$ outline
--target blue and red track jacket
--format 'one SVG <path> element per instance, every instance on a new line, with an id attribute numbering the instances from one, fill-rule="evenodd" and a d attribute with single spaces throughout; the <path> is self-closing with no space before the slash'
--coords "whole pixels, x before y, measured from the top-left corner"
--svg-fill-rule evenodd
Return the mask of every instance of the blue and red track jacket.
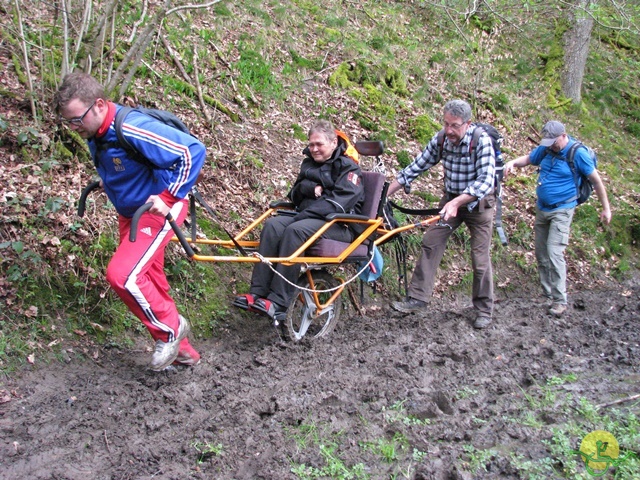
<path id="1" fill-rule="evenodd" d="M 110 102 L 107 117 L 95 137 L 88 140 L 88 144 L 107 196 L 120 215 L 131 218 L 137 209 L 146 202 L 150 195 L 159 195 L 169 207 L 185 197 L 195 183 L 206 158 L 206 148 L 198 139 L 137 111 L 130 111 L 123 124 L 122 132 L 130 144 L 157 168 L 152 168 L 132 158 L 124 148 L 119 146 L 114 125 L 115 115 L 121 106 Z M 109 144 L 109 148 L 100 148 L 100 143 Z"/>

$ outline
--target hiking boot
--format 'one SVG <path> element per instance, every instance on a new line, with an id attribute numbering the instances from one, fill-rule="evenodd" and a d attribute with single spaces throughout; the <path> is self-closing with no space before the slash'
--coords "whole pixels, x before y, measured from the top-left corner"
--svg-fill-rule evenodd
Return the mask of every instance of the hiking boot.
<path id="1" fill-rule="evenodd" d="M 553 303 L 550 308 L 549 307 L 548 313 L 558 318 L 562 316 L 566 312 L 567 308 L 566 304 L 557 303 Z"/>
<path id="2" fill-rule="evenodd" d="M 490 325 L 492 321 L 491 317 L 489 317 L 485 315 L 478 315 L 475 320 L 473 326 L 474 328 L 478 329 L 482 329 L 486 328 Z"/>
<path id="3" fill-rule="evenodd" d="M 286 317 L 286 308 L 282 307 L 275 303 L 267 299 L 263 298 L 259 298 L 254 301 L 253 306 L 254 311 L 265 314 L 273 320 L 277 321 L 283 318 L 283 316 Z"/>
<path id="4" fill-rule="evenodd" d="M 421 312 L 426 311 L 428 303 L 411 297 L 408 297 L 406 301 L 400 302 L 392 302 L 391 307 L 395 310 L 404 313 L 408 313 Z"/>
<path id="5" fill-rule="evenodd" d="M 181 315 L 179 315 L 179 322 L 178 335 L 170 342 L 164 342 L 158 339 L 155 344 L 155 348 L 149 368 L 154 371 L 160 371 L 172 364 L 179 354 L 179 349 L 182 339 L 186 338 L 190 332 L 190 326 L 188 320 Z"/>
<path id="6" fill-rule="evenodd" d="M 248 293 L 249 294 L 244 294 L 236 296 L 232 303 L 232 305 L 238 308 L 254 312 L 253 305 L 255 301 L 258 297 L 252 294 Z"/>

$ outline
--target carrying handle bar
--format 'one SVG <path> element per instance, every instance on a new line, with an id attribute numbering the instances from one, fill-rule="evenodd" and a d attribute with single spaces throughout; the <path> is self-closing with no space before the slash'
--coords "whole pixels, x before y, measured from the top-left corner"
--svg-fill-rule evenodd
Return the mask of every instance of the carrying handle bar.
<path id="1" fill-rule="evenodd" d="M 189 258 L 192 259 L 195 255 L 195 253 L 182 231 L 177 224 L 171 213 L 168 213 L 165 218 L 169 223 L 173 231 Z M 137 209 L 132 218 L 129 239 L 130 242 L 136 242 L 137 236 L 138 224 L 141 216 L 153 206 L 153 202 L 148 202 Z"/>
<path id="2" fill-rule="evenodd" d="M 79 217 L 83 217 L 86 209 L 86 200 L 89 194 L 94 190 L 100 187 L 100 180 L 95 180 L 97 181 L 92 182 L 86 187 L 82 191 L 79 201 L 77 213 Z"/>

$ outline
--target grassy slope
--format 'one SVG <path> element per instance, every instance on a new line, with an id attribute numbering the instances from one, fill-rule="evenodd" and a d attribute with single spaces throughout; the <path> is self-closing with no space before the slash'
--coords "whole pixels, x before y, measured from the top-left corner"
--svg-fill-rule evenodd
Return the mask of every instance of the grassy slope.
<path id="1" fill-rule="evenodd" d="M 539 128 L 550 117 L 564 121 L 572 133 L 597 149 L 615 214 L 611 228 L 599 228 L 597 199 L 578 209 L 569 255 L 572 284 L 578 288 L 611 275 L 624 276 L 634 265 L 638 226 L 639 173 L 636 164 L 640 133 L 638 51 L 614 49 L 599 29 L 592 44 L 581 107 L 550 108 L 557 103 L 556 10 L 528 12 L 519 19 L 519 10 L 504 10 L 501 23 L 485 11 L 464 22 L 462 16 L 417 2 L 318 2 L 300 1 L 222 3 L 207 12 L 192 11 L 166 19 L 164 32 L 192 76 L 194 72 L 194 45 L 198 50 L 200 79 L 206 94 L 218 99 L 243 119 L 237 123 L 211 108 L 212 122 L 207 125 L 197 102 L 161 46 L 151 48 L 129 94 L 142 103 L 178 111 L 208 146 L 210 159 L 202 188 L 217 208 L 228 229 L 235 231 L 265 208 L 267 201 L 285 194 L 298 166 L 306 129 L 314 117 L 329 118 L 356 139 L 383 139 L 388 147 L 384 161 L 390 176 L 400 163 L 415 154 L 438 128 L 442 104 L 449 98 L 460 97 L 471 101 L 477 119 L 493 123 L 504 132 L 507 160 L 530 150 Z M 0 369 L 9 369 L 32 353 L 50 350 L 67 332 L 89 332 L 90 341 L 126 342 L 123 331 L 140 326 L 110 294 L 101 275 L 114 245 L 114 213 L 99 197 L 82 222 L 74 215 L 74 201 L 93 174 L 91 163 L 80 155 L 80 164 L 63 149 L 44 143 L 55 136 L 50 116 L 37 129 L 26 115 L 18 115 L 25 88 L 16 82 L 20 72 L 5 62 L 8 90 L 18 98 L 4 97 L 0 128 L 8 165 L 0 169 L 4 184 L 2 201 L 0 293 L 9 307 L 0 319 Z M 169 270 L 176 297 L 203 337 L 212 334 L 218 320 L 227 316 L 228 296 L 245 288 L 249 268 L 188 264 L 176 249 L 169 254 Z M 511 238 L 510 248 L 495 247 L 496 275 L 502 288 L 517 288 L 513 264 L 534 280 L 531 230 L 534 196 L 533 171 L 507 181 L 504 220 Z M 469 269 L 460 247 L 468 239 L 464 229 L 453 238 L 459 247 L 449 249 L 444 265 L 445 284 L 468 287 Z M 420 179 L 417 191 L 424 198 L 435 200 L 441 187 L 439 168 Z M 26 3 L 29 36 L 49 28 L 38 3 Z M 3 19 L 3 56 L 17 58 L 18 46 L 10 41 L 14 25 Z M 123 9 L 123 36 L 137 18 L 136 9 Z M 45 103 L 52 86 L 39 82 Z M 121 56 L 128 44 L 119 42 L 116 57 Z M 210 222 L 204 231 L 222 236 Z M 395 277 L 389 274 L 382 287 L 390 287 Z M 35 65 L 37 79 L 46 76 Z"/>

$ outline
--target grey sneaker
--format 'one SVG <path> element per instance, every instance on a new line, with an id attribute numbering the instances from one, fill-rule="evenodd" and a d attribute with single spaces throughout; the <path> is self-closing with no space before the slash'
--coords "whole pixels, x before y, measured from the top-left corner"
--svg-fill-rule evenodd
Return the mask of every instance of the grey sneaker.
<path id="1" fill-rule="evenodd" d="M 492 321 L 491 317 L 489 317 L 485 315 L 481 315 L 477 316 L 474 322 L 473 327 L 477 329 L 482 329 L 486 328 L 490 325 Z"/>
<path id="2" fill-rule="evenodd" d="M 194 366 L 200 364 L 200 356 L 197 352 L 193 353 L 189 352 L 180 352 L 173 363 L 185 366 Z"/>
<path id="3" fill-rule="evenodd" d="M 395 310 L 403 313 L 407 313 L 422 312 L 426 311 L 428 306 L 427 302 L 426 302 L 410 297 L 406 301 L 400 302 L 392 302 L 391 307 Z"/>
<path id="4" fill-rule="evenodd" d="M 179 327 L 177 337 L 171 342 L 156 341 L 155 348 L 149 368 L 150 370 L 157 371 L 161 371 L 174 362 L 179 354 L 179 346 L 181 341 L 189 335 L 190 331 L 190 325 L 187 319 L 180 315 L 179 316 Z"/>
<path id="5" fill-rule="evenodd" d="M 560 317 L 565 313 L 567 309 L 567 305 L 565 304 L 557 303 L 553 303 L 550 308 L 549 307 L 548 313 L 554 316 L 559 318 Z"/>

